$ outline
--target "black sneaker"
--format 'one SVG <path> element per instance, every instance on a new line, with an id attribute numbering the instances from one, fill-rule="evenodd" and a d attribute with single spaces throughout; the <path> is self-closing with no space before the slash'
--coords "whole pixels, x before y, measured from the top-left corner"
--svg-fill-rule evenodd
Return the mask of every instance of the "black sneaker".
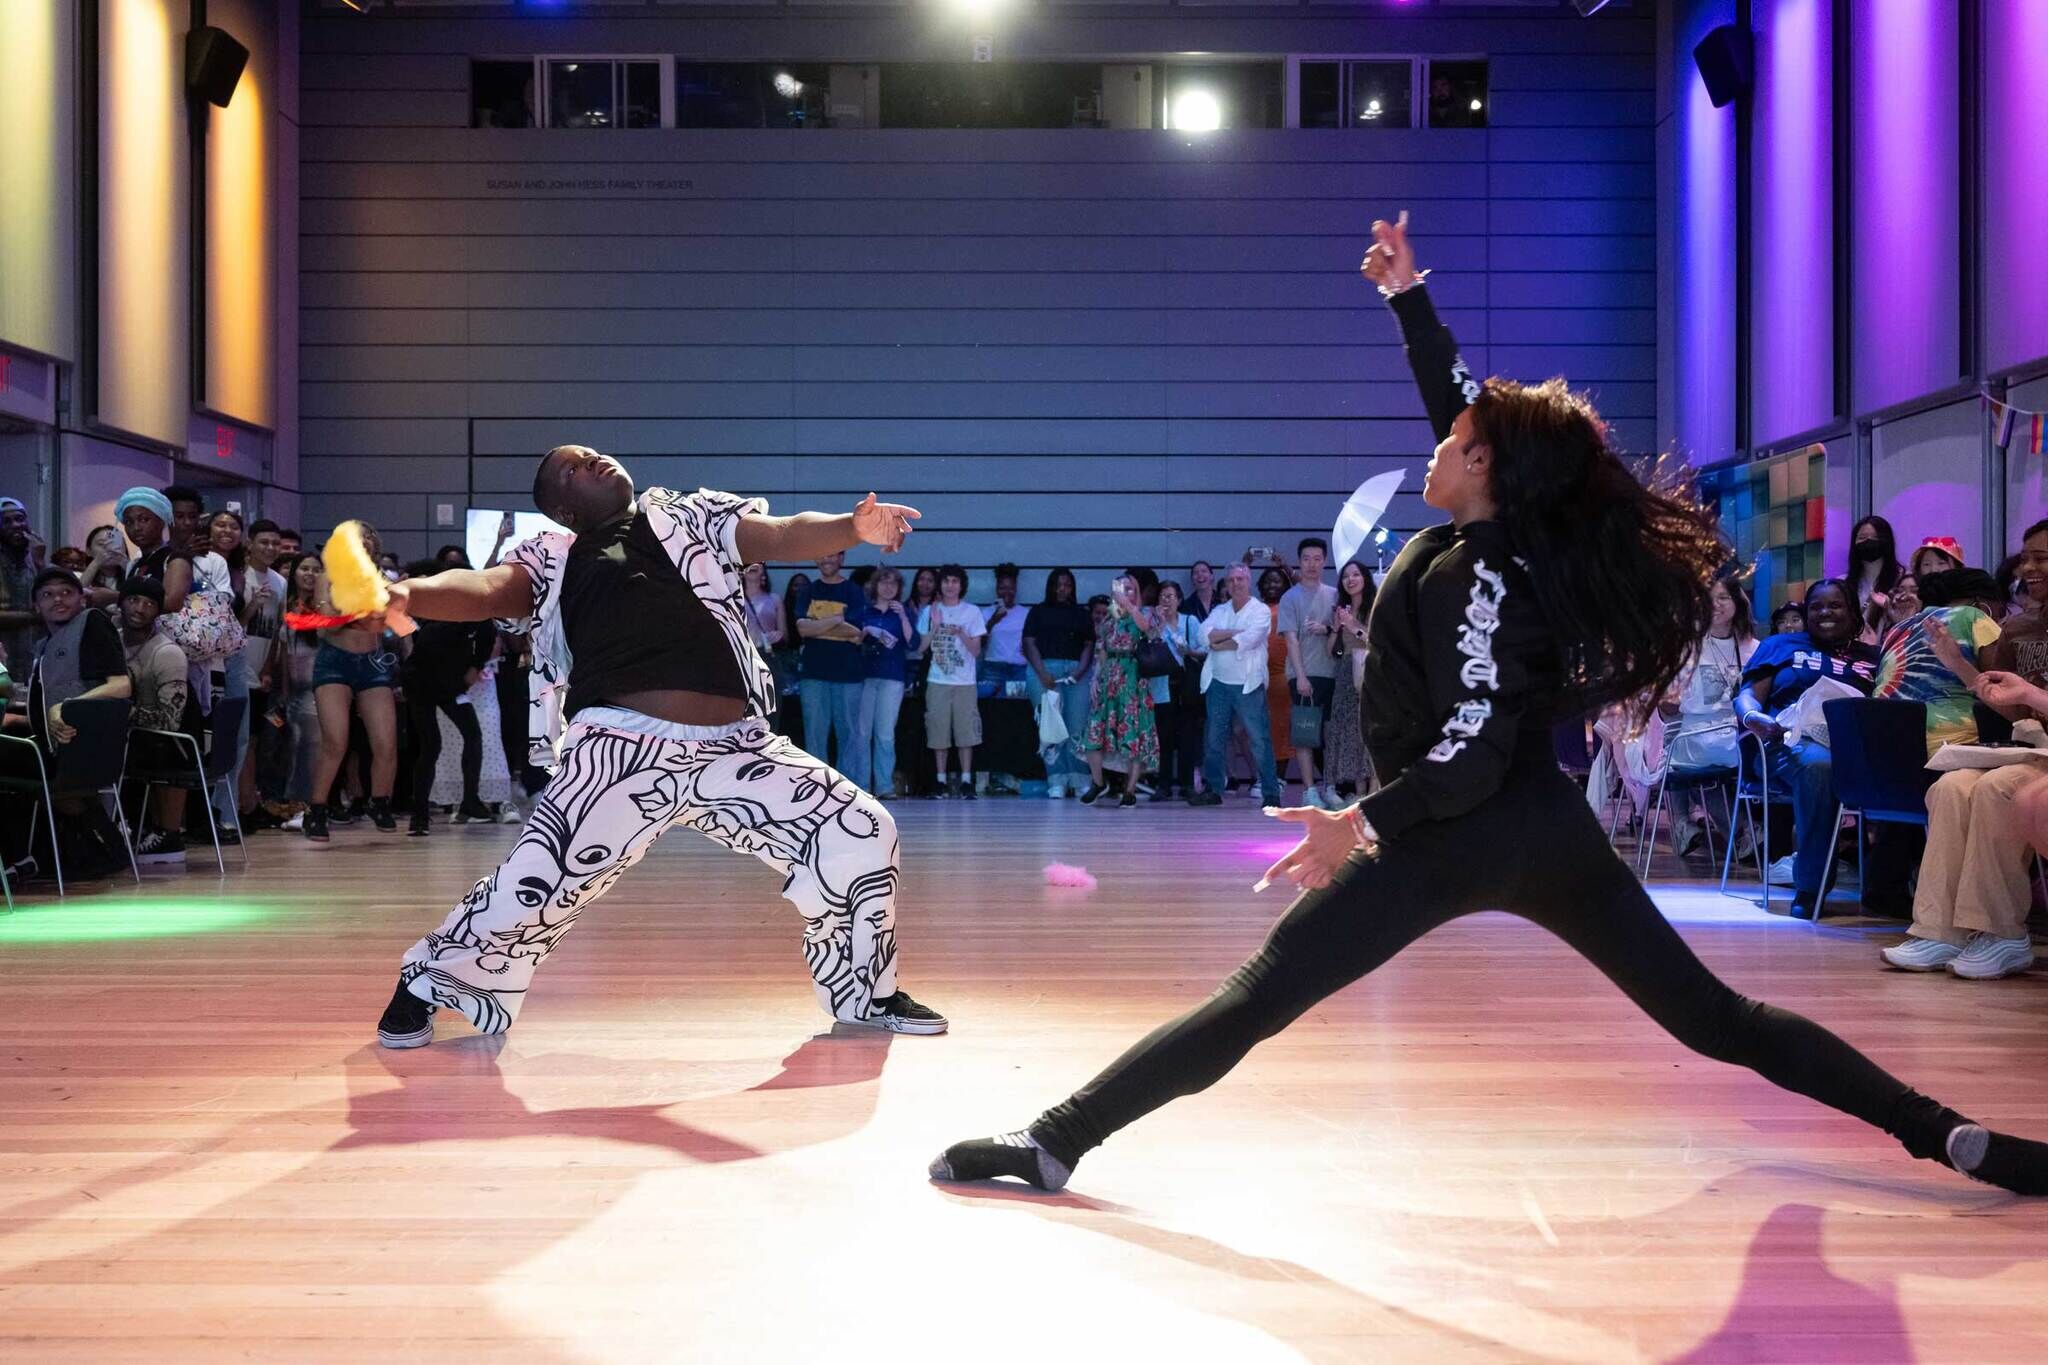
<path id="1" fill-rule="evenodd" d="M 927 1035 L 943 1034 L 950 1025 L 945 1017 L 913 1000 L 907 993 L 900 990 L 887 997 L 877 997 L 872 1004 L 871 1012 L 867 1019 L 858 1022 L 866 1026 L 899 1033 Z"/>
<path id="2" fill-rule="evenodd" d="M 388 1049 L 406 1049 L 424 1046 L 432 1041 L 432 1018 L 436 1007 L 418 998 L 401 982 L 397 987 L 378 1024 L 377 1032 L 379 1044 Z"/>
<path id="3" fill-rule="evenodd" d="M 1215 792 L 1206 790 L 1192 793 L 1187 798 L 1187 804 L 1192 807 L 1222 806 L 1223 802 L 1222 797 Z"/>
<path id="4" fill-rule="evenodd" d="M 167 866 L 183 866 L 186 861 L 185 845 L 182 836 L 161 830 L 150 830 L 135 842 L 134 855 L 138 865 Z"/>
<path id="5" fill-rule="evenodd" d="M 977 801 L 976 789 L 971 782 L 964 782 L 961 787 L 959 799 L 966 801 Z"/>
<path id="6" fill-rule="evenodd" d="M 329 824 L 330 820 L 330 812 L 326 806 L 315 805 L 309 806 L 304 815 L 301 832 L 308 841 L 320 844 L 327 844 L 330 840 Z"/>
<path id="7" fill-rule="evenodd" d="M 486 823 L 494 823 L 497 818 L 496 813 L 479 801 L 464 801 L 452 815 L 452 823 L 461 824 L 473 822 Z"/>
<path id="8" fill-rule="evenodd" d="M 1095 804 L 1107 790 L 1106 784 L 1100 783 L 1091 783 L 1083 792 L 1079 798 L 1080 803 L 1087 807 Z"/>
<path id="9" fill-rule="evenodd" d="M 429 817 L 423 814 L 415 814 L 410 817 L 407 832 L 407 837 L 427 837 L 430 833 L 430 826 Z"/>
<path id="10" fill-rule="evenodd" d="M 1120 809 L 1137 807 L 1138 802 L 1135 792 L 1126 791 L 1120 797 L 1117 804 Z"/>
<path id="11" fill-rule="evenodd" d="M 327 818 L 334 826 L 346 826 L 354 824 L 363 812 L 363 808 L 360 803 L 352 805 L 346 802 L 329 808 Z"/>
<path id="12" fill-rule="evenodd" d="M 396 820 L 391 808 L 389 798 L 373 800 L 370 804 L 369 811 L 371 820 L 375 828 L 382 832 L 396 832 Z"/>

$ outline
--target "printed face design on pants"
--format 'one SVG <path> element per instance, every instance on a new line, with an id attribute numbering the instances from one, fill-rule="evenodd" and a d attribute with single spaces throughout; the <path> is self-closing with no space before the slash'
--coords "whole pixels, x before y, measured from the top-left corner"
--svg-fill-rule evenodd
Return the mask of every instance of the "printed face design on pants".
<path id="1" fill-rule="evenodd" d="M 884 809 L 830 768 L 754 721 L 710 741 L 677 741 L 592 726 L 578 727 L 561 766 L 504 864 L 473 888 L 442 925 L 407 953 L 401 975 L 422 998 L 462 1011 L 482 1032 L 501 1031 L 516 1017 L 533 973 L 591 901 L 610 889 L 672 823 L 682 822 L 733 850 L 752 853 L 784 874 L 783 893 L 807 919 L 803 949 L 821 1004 L 838 1019 L 865 1018 L 875 997 L 893 993 L 897 838 Z"/>

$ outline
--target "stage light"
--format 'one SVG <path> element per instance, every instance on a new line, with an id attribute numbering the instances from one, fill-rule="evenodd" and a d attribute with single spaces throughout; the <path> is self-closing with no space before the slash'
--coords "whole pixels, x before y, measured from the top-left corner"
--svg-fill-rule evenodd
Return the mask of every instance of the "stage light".
<path id="1" fill-rule="evenodd" d="M 773 78 L 773 85 L 777 93 L 785 99 L 794 99 L 801 95 L 805 85 L 788 72 L 777 72 Z"/>
<path id="2" fill-rule="evenodd" d="M 1573 0 L 1574 7 L 1582 17 L 1590 16 L 1605 7 L 1611 0 Z"/>
<path id="3" fill-rule="evenodd" d="M 1476 98 L 1470 102 L 1470 110 L 1477 113 L 1483 109 L 1483 101 Z"/>
<path id="4" fill-rule="evenodd" d="M 1173 126 L 1177 129 L 1191 131 L 1212 131 L 1221 127 L 1222 109 L 1216 97 L 1207 91 L 1196 89 L 1183 92 L 1176 96 L 1173 106 Z"/>
<path id="5" fill-rule="evenodd" d="M 42 944 L 106 941 L 219 932 L 243 927 L 278 913 L 278 907 L 263 902 L 195 896 L 161 896 L 109 898 L 63 905 L 24 906 L 11 915 L 0 915 L 0 948 Z"/>

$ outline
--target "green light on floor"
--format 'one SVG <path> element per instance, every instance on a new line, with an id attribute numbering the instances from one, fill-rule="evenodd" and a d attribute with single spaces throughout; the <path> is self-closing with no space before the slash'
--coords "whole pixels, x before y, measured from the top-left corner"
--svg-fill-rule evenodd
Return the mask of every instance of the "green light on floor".
<path id="1" fill-rule="evenodd" d="M 210 933 L 241 927 L 274 913 L 272 907 L 258 903 L 184 897 L 79 901 L 19 908 L 11 915 L 0 912 L 0 947 L 12 944 L 37 944 L 101 941 Z"/>

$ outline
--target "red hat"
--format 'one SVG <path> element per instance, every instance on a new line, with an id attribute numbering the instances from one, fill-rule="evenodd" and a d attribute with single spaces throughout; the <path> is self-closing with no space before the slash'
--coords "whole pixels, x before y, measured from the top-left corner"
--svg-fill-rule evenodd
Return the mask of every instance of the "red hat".
<path id="1" fill-rule="evenodd" d="M 1918 549 L 1932 548 L 1950 557 L 1959 565 L 1967 564 L 1961 545 L 1958 540 L 1951 536 L 1931 536 L 1924 539 Z"/>

